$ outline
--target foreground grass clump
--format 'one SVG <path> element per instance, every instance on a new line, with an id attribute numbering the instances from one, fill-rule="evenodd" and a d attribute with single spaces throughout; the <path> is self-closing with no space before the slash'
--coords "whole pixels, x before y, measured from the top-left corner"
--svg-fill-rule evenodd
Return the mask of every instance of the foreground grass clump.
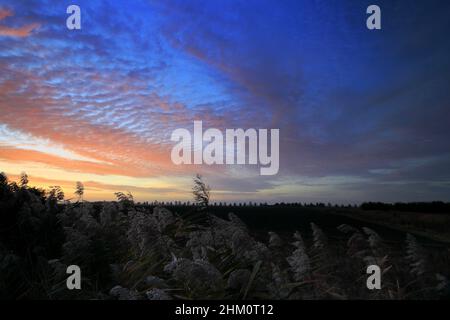
<path id="1" fill-rule="evenodd" d="M 48 192 L 9 182 L 3 175 L 0 182 L 0 299 L 26 298 L 31 299 L 279 299 L 436 299 L 449 297 L 448 275 L 448 247 L 436 254 L 425 247 L 413 235 L 405 235 L 404 243 L 392 243 L 383 239 L 376 231 L 366 227 L 358 227 L 347 224 L 337 225 L 339 237 L 324 231 L 317 223 L 311 223 L 308 230 L 291 234 L 253 230 L 236 215 L 230 212 L 227 217 L 219 218 L 208 205 L 209 198 L 198 196 L 202 203 L 178 214 L 160 206 L 136 206 L 130 194 L 117 193 L 117 202 L 91 203 L 82 201 L 83 191 L 82 184 L 78 189 L 78 203 L 62 203 L 63 193 L 56 187 Z M 382 289 L 371 291 L 366 288 L 366 267 L 369 263 L 379 265 L 383 273 Z M 66 267 L 73 264 L 80 266 L 82 273 L 82 290 L 66 290 Z M 210 189 L 204 186 L 193 190 L 207 194 Z"/>

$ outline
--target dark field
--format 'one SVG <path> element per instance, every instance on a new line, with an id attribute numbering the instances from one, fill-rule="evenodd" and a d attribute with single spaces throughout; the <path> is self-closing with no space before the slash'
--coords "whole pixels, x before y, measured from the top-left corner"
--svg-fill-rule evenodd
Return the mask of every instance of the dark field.
<path id="1" fill-rule="evenodd" d="M 0 186 L 0 299 L 118 299 L 122 300 L 211 299 L 281 299 L 286 300 L 311 299 L 449 299 L 450 256 L 447 227 L 449 220 L 446 213 L 422 213 L 362 210 L 354 207 L 329 207 L 321 205 L 231 206 L 157 206 L 136 204 L 131 197 L 120 194 L 117 202 L 63 202 L 63 195 L 56 189 L 46 191 L 8 182 L 5 177 Z M 369 290 L 366 285 L 367 275 L 366 270 L 369 265 L 378 265 L 382 274 L 381 289 Z M 72 265 L 80 266 L 82 285 L 80 290 L 67 290 L 67 267 Z"/>
<path id="2" fill-rule="evenodd" d="M 450 213 L 432 213 L 372 211 L 351 207 L 340 208 L 332 207 L 281 205 L 260 205 L 255 206 L 215 206 L 210 209 L 217 216 L 225 219 L 230 212 L 234 213 L 246 223 L 251 230 L 257 233 L 266 233 L 270 231 L 275 231 L 281 234 L 298 231 L 307 232 L 310 228 L 310 221 L 316 224 L 328 232 L 331 237 L 342 238 L 342 233 L 338 231 L 336 227 L 342 224 L 348 224 L 357 227 L 365 226 L 373 229 L 383 235 L 386 241 L 404 241 L 405 231 L 413 233 L 422 241 L 432 246 L 440 246 L 450 244 Z M 193 207 L 165 205 L 166 208 L 181 215 L 193 209 Z"/>

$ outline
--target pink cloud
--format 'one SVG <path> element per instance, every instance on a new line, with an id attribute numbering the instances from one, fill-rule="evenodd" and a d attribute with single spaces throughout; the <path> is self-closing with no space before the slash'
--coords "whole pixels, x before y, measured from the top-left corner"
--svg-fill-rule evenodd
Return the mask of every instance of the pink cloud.
<path id="1" fill-rule="evenodd" d="M 13 28 L 1 25 L 0 26 L 0 36 L 21 37 L 28 37 L 31 33 L 33 30 L 37 29 L 40 25 L 37 23 L 33 23 L 17 28 Z M 14 16 L 14 14 L 11 10 L 5 9 L 0 8 L 0 20 L 2 20 L 8 17 Z"/>
<path id="2" fill-rule="evenodd" d="M 11 10 L 5 9 L 0 8 L 0 20 L 1 20 L 9 16 L 12 16 L 13 14 Z"/>
<path id="3" fill-rule="evenodd" d="M 12 148 L 0 147 L 0 158 L 12 163 L 27 161 L 36 162 L 46 166 L 56 167 L 69 171 L 107 175 L 119 175 L 135 177 L 146 177 L 164 174 L 174 175 L 189 172 L 194 168 L 173 165 L 170 159 L 171 144 L 169 138 L 172 128 L 183 127 L 190 129 L 194 119 L 198 119 L 198 114 L 189 110 L 182 104 L 156 94 L 141 96 L 132 93 L 137 89 L 130 85 L 137 81 L 129 77 L 121 78 L 113 72 L 104 75 L 94 74 L 96 81 L 91 82 L 103 91 L 111 92 L 108 98 L 121 99 L 121 94 L 133 99 L 134 103 L 123 108 L 119 106 L 111 106 L 111 102 L 89 102 L 96 108 L 86 109 L 86 103 L 77 104 L 70 96 L 58 96 L 59 89 L 46 85 L 48 74 L 39 75 L 23 70 L 12 69 L 5 64 L 0 64 L 8 73 L 8 80 L 0 82 L 0 93 L 4 96 L 0 100 L 0 121 L 13 131 L 23 132 L 39 139 L 47 139 L 50 144 L 55 143 L 76 154 L 96 160 L 98 163 L 83 161 L 75 161 L 42 152 Z M 223 128 L 225 120 L 209 114 L 203 114 L 201 118 L 210 125 Z M 115 122 L 107 124 L 106 120 L 127 121 L 131 125 L 120 127 Z M 83 79 L 90 79 L 90 72 L 72 70 L 78 72 Z M 137 125 L 142 129 L 137 133 L 129 130 L 128 127 Z M 102 119 L 108 113 L 104 121 L 93 123 L 92 116 L 97 120 Z M 95 111 L 94 116 L 89 113 Z"/>

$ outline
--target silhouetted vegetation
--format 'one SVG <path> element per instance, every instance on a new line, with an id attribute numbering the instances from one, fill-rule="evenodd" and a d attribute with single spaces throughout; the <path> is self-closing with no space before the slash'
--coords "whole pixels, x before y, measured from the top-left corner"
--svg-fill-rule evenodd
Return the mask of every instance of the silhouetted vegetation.
<path id="1" fill-rule="evenodd" d="M 361 209 L 366 210 L 394 211 L 410 212 L 433 213 L 450 213 L 450 203 L 435 201 L 437 202 L 423 202 L 401 203 L 394 203 L 394 204 L 378 202 L 369 202 L 361 204 Z"/>
<path id="2" fill-rule="evenodd" d="M 40 189 L 29 187 L 26 175 L 22 175 L 20 186 L 13 182 L 9 183 L 5 175 L 0 173 L 0 260 L 1 264 L 0 277 L 0 297 L 23 298 L 40 295 L 41 286 L 45 280 L 47 261 L 61 256 L 64 239 L 64 231 L 57 217 L 63 208 L 58 204 L 61 194 L 55 188 L 48 193 Z"/>
<path id="3" fill-rule="evenodd" d="M 0 299 L 307 299 L 426 299 L 449 298 L 450 252 L 448 245 L 374 225 L 336 214 L 340 212 L 362 212 L 358 207 L 326 204 L 275 204 L 238 203 L 233 205 L 210 202 L 210 189 L 198 175 L 194 181 L 194 203 L 137 203 L 130 193 L 116 192 L 117 201 L 105 202 L 88 202 L 83 199 L 84 187 L 81 182 L 77 183 L 75 203 L 64 201 L 64 191 L 56 185 L 47 191 L 30 187 L 26 174 L 21 175 L 19 184 L 9 181 L 5 175 L 0 174 Z M 381 290 L 370 291 L 366 287 L 365 267 L 369 264 L 378 264 L 383 271 L 383 285 Z M 68 290 L 66 286 L 66 267 L 73 264 L 80 266 L 82 273 L 82 290 Z"/>

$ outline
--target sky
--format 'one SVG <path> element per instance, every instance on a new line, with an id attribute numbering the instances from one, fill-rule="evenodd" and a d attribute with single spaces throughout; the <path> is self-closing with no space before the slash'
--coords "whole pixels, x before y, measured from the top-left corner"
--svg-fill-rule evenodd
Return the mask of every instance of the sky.
<path id="1" fill-rule="evenodd" d="M 450 2 L 443 0 L 414 1 L 398 0 L 345 1 L 215 0 L 204 1 L 140 0 L 118 1 L 36 1 L 0 0 L 0 169 L 13 181 L 25 170 L 32 185 L 45 188 L 59 184 L 68 198 L 73 197 L 75 182 L 82 181 L 85 186 L 85 198 L 89 200 L 111 200 L 117 191 L 130 191 L 138 201 L 191 200 L 192 176 L 200 172 L 211 187 L 213 201 L 311 202 L 358 203 L 365 201 L 450 201 L 450 21 Z M 203 128 L 280 128 L 280 169 L 276 176 L 261 176 L 256 165 L 174 165 L 170 159 L 172 131 L 178 128 L 193 129 L 193 120 L 203 120 Z M 373 3 L 381 7 L 382 30 L 368 30 L 366 8 Z M 76 3 L 81 9 L 81 30 L 68 30 L 66 7 Z"/>

